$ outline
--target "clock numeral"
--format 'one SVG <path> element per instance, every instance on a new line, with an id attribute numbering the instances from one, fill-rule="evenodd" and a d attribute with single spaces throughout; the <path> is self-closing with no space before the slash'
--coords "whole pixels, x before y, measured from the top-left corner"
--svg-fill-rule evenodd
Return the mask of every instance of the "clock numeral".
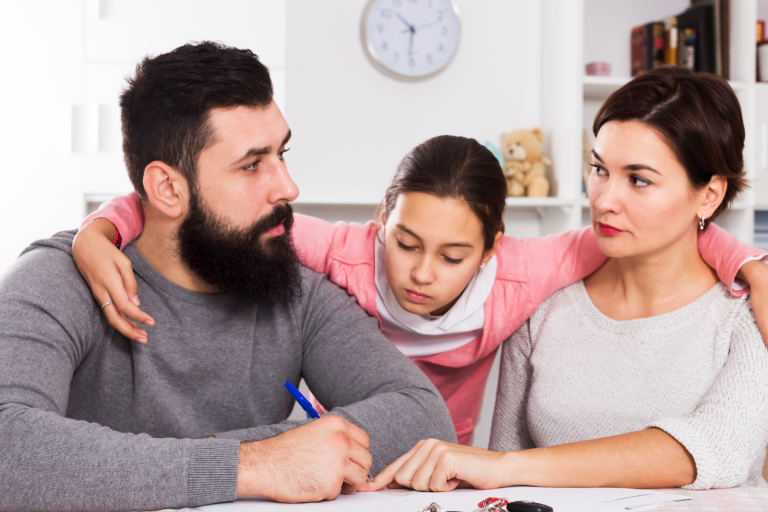
<path id="1" fill-rule="evenodd" d="M 388 43 L 385 41 L 384 40 L 381 44 L 381 47 L 382 51 L 387 51 L 388 49 Z"/>
<path id="2" fill-rule="evenodd" d="M 426 56 L 426 60 L 427 64 L 432 65 L 433 63 L 433 58 L 431 54 L 427 54 Z"/>
<path id="3" fill-rule="evenodd" d="M 447 26 L 443 26 L 442 28 L 441 35 L 444 36 L 448 35 L 448 33 L 449 31 Z"/>
<path id="4" fill-rule="evenodd" d="M 444 15 L 444 11 L 442 10 L 438 10 L 437 13 L 437 21 L 442 21 Z"/>
<path id="5" fill-rule="evenodd" d="M 442 43 L 440 43 L 437 49 L 438 51 L 442 52 L 446 51 L 444 49 L 444 44 Z"/>
<path id="6" fill-rule="evenodd" d="M 378 32 L 381 33 L 383 32 L 385 28 L 384 24 L 380 23 L 376 25 L 378 26 L 376 27 Z"/>
<path id="7" fill-rule="evenodd" d="M 408 65 L 413 68 L 414 67 L 416 66 L 416 60 L 411 57 L 410 59 L 409 57 Z"/>
<path id="8" fill-rule="evenodd" d="M 387 19 L 391 18 L 392 14 L 392 13 L 391 9 L 387 8 L 388 9 L 382 9 L 380 14 L 382 18 Z"/>

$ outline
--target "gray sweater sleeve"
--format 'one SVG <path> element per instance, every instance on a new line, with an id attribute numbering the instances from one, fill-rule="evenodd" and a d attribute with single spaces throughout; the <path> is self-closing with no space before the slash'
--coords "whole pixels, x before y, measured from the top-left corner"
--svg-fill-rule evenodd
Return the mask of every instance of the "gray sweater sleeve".
<path id="1" fill-rule="evenodd" d="M 456 443 L 456 436 L 448 410 L 438 391 L 421 370 L 396 349 L 378 330 L 377 321 L 366 314 L 353 298 L 322 275 L 306 270 L 303 276 L 302 301 L 293 310 L 300 329 L 303 347 L 301 374 L 315 395 L 331 412 L 344 418 L 363 429 L 371 439 L 370 450 L 373 457 L 372 473 L 377 473 L 422 439 L 435 438 Z M 245 442 L 273 436 L 305 422 L 286 421 L 282 423 L 216 435 L 220 438 L 235 438 Z"/>
<path id="2" fill-rule="evenodd" d="M 56 250 L 56 238 L 45 242 L 51 247 L 32 251 L 19 258 L 0 282 L 0 454 L 0 510 L 140 510 L 199 505 L 235 499 L 239 442 L 231 440 L 154 439 L 149 436 L 121 433 L 96 424 L 65 418 L 71 380 L 80 363 L 108 328 L 86 285 L 72 269 L 73 261 L 65 251 L 72 237 Z"/>
<path id="3" fill-rule="evenodd" d="M 748 309 L 742 309 L 734 320 L 735 327 L 727 359 L 719 375 L 696 409 L 691 414 L 659 419 L 647 425 L 665 431 L 683 445 L 695 460 L 697 474 L 696 480 L 684 488 L 693 489 L 727 488 L 744 484 L 753 486 L 764 485 L 759 481 L 748 481 L 752 462 L 757 459 L 762 460 L 768 441 L 768 353 L 753 317 Z"/>
<path id="4" fill-rule="evenodd" d="M 529 449 L 535 447 L 528 428 L 526 408 L 530 389 L 533 371 L 530 360 L 532 351 L 531 346 L 530 319 L 517 329 L 503 344 L 499 375 L 499 380 L 490 440 L 489 449 L 493 451 L 508 451 Z"/>

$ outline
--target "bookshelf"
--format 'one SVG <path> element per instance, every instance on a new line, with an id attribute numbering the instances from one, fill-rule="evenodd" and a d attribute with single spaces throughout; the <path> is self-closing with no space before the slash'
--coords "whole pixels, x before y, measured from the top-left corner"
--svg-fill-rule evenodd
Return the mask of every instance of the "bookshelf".
<path id="1" fill-rule="evenodd" d="M 593 141 L 591 126 L 594 116 L 604 100 L 614 91 L 630 80 L 630 33 L 632 27 L 681 12 L 689 5 L 689 0 L 626 0 L 618 3 L 614 0 L 542 0 L 542 55 L 541 122 L 545 135 L 545 152 L 553 159 L 552 173 L 557 184 L 553 189 L 556 201 L 535 206 L 541 217 L 541 234 L 553 233 L 588 225 L 590 221 L 588 204 L 581 187 L 581 160 L 582 130 L 586 127 Z M 730 212 L 719 217 L 716 222 L 743 241 L 753 243 L 755 235 L 755 210 L 768 209 L 768 83 L 756 83 L 755 70 L 756 51 L 755 28 L 759 10 L 763 20 L 768 12 L 768 0 L 731 0 L 730 29 L 730 83 L 742 105 L 746 134 L 744 161 L 753 188 L 741 194 Z M 611 62 L 612 76 L 585 76 L 585 63 L 594 61 Z"/>

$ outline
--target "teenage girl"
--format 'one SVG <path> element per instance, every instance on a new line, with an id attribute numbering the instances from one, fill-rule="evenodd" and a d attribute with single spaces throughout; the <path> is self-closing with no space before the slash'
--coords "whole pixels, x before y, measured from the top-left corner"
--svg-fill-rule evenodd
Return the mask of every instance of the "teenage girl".
<path id="1" fill-rule="evenodd" d="M 594 273 L 605 261 L 591 227 L 542 238 L 517 239 L 502 235 L 507 185 L 497 159 L 475 140 L 452 136 L 437 136 L 415 147 L 401 162 L 385 196 L 380 220 L 365 225 L 332 223 L 296 214 L 292 234 L 301 262 L 347 290 L 369 314 L 377 318 L 383 334 L 430 377 L 449 407 L 460 444 L 470 445 L 482 403 L 482 396 L 497 348 L 553 293 Z M 147 332 L 124 318 L 122 314 L 151 327 L 155 322 L 139 309 L 136 284 L 127 258 L 112 244 L 120 237 L 125 246 L 141 233 L 143 218 L 139 197 L 135 193 L 109 201 L 84 221 L 73 247 L 75 261 L 100 304 L 112 301 L 116 306 L 105 311 L 111 325 L 131 340 L 147 343 Z M 699 249 L 705 261 L 719 272 L 721 279 L 731 288 L 742 263 L 763 253 L 743 244 L 714 225 L 699 236 Z"/>

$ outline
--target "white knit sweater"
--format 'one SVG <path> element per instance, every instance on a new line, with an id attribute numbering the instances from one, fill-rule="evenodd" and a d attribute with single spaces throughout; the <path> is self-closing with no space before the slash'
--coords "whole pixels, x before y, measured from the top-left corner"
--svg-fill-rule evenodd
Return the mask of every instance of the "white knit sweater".
<path id="1" fill-rule="evenodd" d="M 720 282 L 693 303 L 664 315 L 620 322 L 606 317 L 593 304 L 582 281 L 553 294 L 504 344 L 500 378 L 490 444 L 491 450 L 504 451 L 554 445 L 606 437 L 655 427 L 663 430 L 680 442 L 696 460 L 697 477 L 689 489 L 726 488 L 740 485 L 767 486 L 761 475 L 768 439 L 768 354 L 746 298 L 734 298 Z"/>

